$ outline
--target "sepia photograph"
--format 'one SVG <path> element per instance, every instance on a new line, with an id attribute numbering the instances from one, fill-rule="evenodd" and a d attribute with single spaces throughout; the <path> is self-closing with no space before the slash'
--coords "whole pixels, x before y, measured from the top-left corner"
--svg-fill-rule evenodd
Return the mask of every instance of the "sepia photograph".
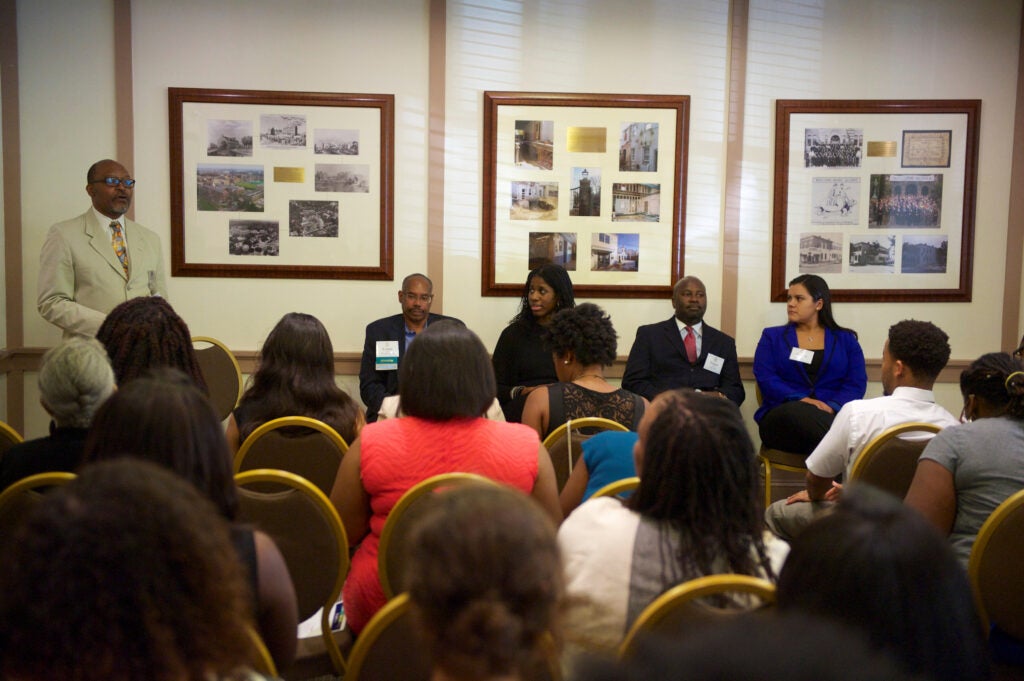
<path id="1" fill-rule="evenodd" d="M 577 262 L 576 233 L 552 233 L 530 232 L 529 237 L 529 252 L 528 265 L 531 270 L 546 264 L 555 264 L 560 265 L 569 271 L 575 271 Z"/>
<path id="2" fill-rule="evenodd" d="M 591 260 L 591 271 L 619 271 L 638 272 L 639 235 L 634 233 L 596 233 L 592 235 Z"/>
<path id="3" fill-rule="evenodd" d="M 936 167 L 949 168 L 952 138 L 952 130 L 904 130 L 902 137 L 902 152 L 901 165 L 905 168 Z"/>
<path id="4" fill-rule="evenodd" d="M 587 168 L 573 167 L 571 174 L 571 191 L 570 216 L 600 216 L 601 191 L 601 168 Z"/>
<path id="5" fill-rule="evenodd" d="M 253 153 L 253 129 L 252 122 L 248 120 L 235 120 L 209 119 L 207 123 L 207 155 L 221 157 L 251 157 Z"/>
<path id="6" fill-rule="evenodd" d="M 905 235 L 902 239 L 902 249 L 900 272 L 915 274 L 923 273 L 938 274 L 943 274 L 947 272 L 948 239 L 946 235 L 923 236 L 915 235 Z"/>
<path id="7" fill-rule="evenodd" d="M 863 155 L 863 129 L 857 128 L 806 128 L 805 132 L 804 153 L 805 167 L 850 168 L 860 168 Z"/>
<path id="8" fill-rule="evenodd" d="M 558 182 L 511 182 L 511 197 L 510 220 L 558 220 Z"/>
<path id="9" fill-rule="evenodd" d="M 611 222 L 658 222 L 660 218 L 660 184 L 646 183 L 613 183 L 612 206 Z"/>
<path id="10" fill-rule="evenodd" d="M 369 165 L 329 164 L 318 164 L 315 167 L 314 191 L 320 192 L 369 193 Z"/>
<path id="11" fill-rule="evenodd" d="M 860 274 L 875 273 L 891 274 L 895 272 L 896 236 L 872 235 L 857 235 L 851 237 L 849 252 L 849 263 L 851 272 Z"/>
<path id="12" fill-rule="evenodd" d="M 306 117 L 302 115 L 267 114 L 260 116 L 260 126 L 261 130 L 260 145 L 268 149 L 297 149 L 306 147 Z"/>
<path id="13" fill-rule="evenodd" d="M 273 221 L 237 220 L 229 220 L 229 255 L 236 255 L 279 256 L 279 224 Z"/>
<path id="14" fill-rule="evenodd" d="M 857 177 L 812 177 L 811 208 L 811 225 L 859 225 L 859 200 L 861 179 Z"/>
<path id="15" fill-rule="evenodd" d="M 314 129 L 314 154 L 337 155 L 359 155 L 359 130 Z"/>
<path id="16" fill-rule="evenodd" d="M 908 174 L 872 175 L 870 177 L 870 202 L 868 226 L 872 228 L 891 228 L 896 227 L 919 228 L 940 228 L 942 203 L 942 174 Z"/>
<path id="17" fill-rule="evenodd" d="M 528 167 L 543 170 L 551 170 L 553 166 L 553 135 L 554 121 L 522 120 L 515 120 L 515 126 L 514 165 L 521 167 Z"/>
<path id="18" fill-rule="evenodd" d="M 842 273 L 842 255 L 843 237 L 841 233 L 801 233 L 800 238 L 800 261 L 799 270 L 800 274 L 809 273 L 817 274 L 828 273 Z"/>
<path id="19" fill-rule="evenodd" d="M 197 210 L 203 211 L 264 212 L 264 170 L 262 166 L 243 166 L 212 164 L 198 164 L 196 173 L 197 191 Z"/>
<path id="20" fill-rule="evenodd" d="M 338 237 L 339 233 L 338 201 L 296 200 L 291 200 L 289 204 L 289 237 Z"/>
<path id="21" fill-rule="evenodd" d="M 659 124 L 650 122 L 633 122 L 622 124 L 620 137 L 619 152 L 619 171 L 658 172 L 658 150 Z"/>

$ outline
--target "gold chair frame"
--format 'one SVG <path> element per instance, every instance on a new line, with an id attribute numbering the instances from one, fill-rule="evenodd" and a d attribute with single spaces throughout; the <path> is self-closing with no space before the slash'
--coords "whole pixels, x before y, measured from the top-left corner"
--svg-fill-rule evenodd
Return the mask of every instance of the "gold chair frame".
<path id="1" fill-rule="evenodd" d="M 604 496 L 617 496 L 625 492 L 634 490 L 640 485 L 640 477 L 633 476 L 610 483 L 600 488 L 591 495 L 591 499 Z"/>
<path id="2" fill-rule="evenodd" d="M 907 433 L 919 432 L 935 434 L 940 431 L 941 427 L 933 423 L 921 422 L 911 422 L 889 427 L 873 438 L 857 455 L 850 470 L 849 481 L 852 482 L 862 480 L 872 464 L 874 464 L 886 445 L 891 441 Z M 902 498 L 910 484 L 910 479 L 905 480 L 905 485 L 899 482 L 893 485 L 880 484 L 869 479 L 869 482 Z M 895 494 L 901 486 L 903 494 Z M 928 439 L 923 440 L 923 444 L 927 443 Z"/>
<path id="3" fill-rule="evenodd" d="M 220 395 L 216 394 L 211 381 L 207 380 L 207 385 L 210 390 L 210 399 L 222 420 L 226 419 L 238 404 L 243 392 L 243 383 L 241 369 L 236 357 L 224 343 L 214 338 L 206 336 L 195 336 L 191 338 L 193 346 L 197 343 L 207 343 L 213 347 L 195 350 L 201 371 L 204 363 L 202 357 L 215 349 L 228 358 L 233 366 L 236 379 L 235 393 L 232 401 L 229 391 L 223 395 L 225 402 L 221 405 Z M 229 406 L 226 401 L 231 401 Z M 206 376 L 204 372 L 204 381 Z"/>
<path id="4" fill-rule="evenodd" d="M 583 417 L 566 421 L 553 430 L 543 441 L 543 446 L 550 454 L 553 447 L 563 439 L 566 439 L 566 466 L 563 480 L 561 463 L 555 460 L 556 456 L 552 455 L 552 462 L 556 471 L 557 485 L 559 491 L 564 487 L 565 483 L 572 471 L 578 457 L 573 457 L 573 450 L 572 431 L 584 428 L 596 428 L 615 431 L 628 432 L 628 428 L 622 424 L 613 420 L 599 417 Z"/>
<path id="5" fill-rule="evenodd" d="M 1019 533 L 1019 526 L 1024 525 L 1024 489 L 1005 499 L 992 513 L 979 530 L 971 551 L 968 563 L 968 574 L 975 600 L 976 608 L 987 636 L 992 619 L 1010 635 L 1018 639 L 1024 639 L 1024 604 L 1023 598 L 987 598 L 984 583 L 993 582 L 1001 584 L 1019 584 L 1020 556 L 1024 554 L 1024 535 Z M 1017 559 L 1009 566 L 994 564 L 990 554 L 993 546 L 1001 549 L 1001 553 L 1006 551 L 1006 544 L 1011 544 L 1011 551 L 1017 547 Z M 1017 533 L 1006 524 L 1012 521 L 1018 528 Z M 1017 618 L 1007 625 L 1006 618 Z M 1013 613 L 1015 607 L 1019 612 Z"/>
<path id="6" fill-rule="evenodd" d="M 310 429 L 326 436 L 338 451 L 338 465 L 348 450 L 348 445 L 345 441 L 331 426 L 317 419 L 301 416 L 286 416 L 263 423 L 250 434 L 241 445 L 235 455 L 233 463 L 235 474 L 242 472 L 245 458 L 253 448 L 267 433 L 289 427 L 302 427 Z M 326 489 L 320 488 L 325 494 L 330 494 L 330 488 Z M 285 470 L 279 468 L 269 470 Z"/>

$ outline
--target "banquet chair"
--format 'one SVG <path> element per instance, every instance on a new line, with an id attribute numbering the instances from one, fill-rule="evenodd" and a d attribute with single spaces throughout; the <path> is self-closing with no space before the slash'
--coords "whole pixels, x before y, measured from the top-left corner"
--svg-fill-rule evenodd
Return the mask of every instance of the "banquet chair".
<path id="1" fill-rule="evenodd" d="M 630 492 L 636 490 L 640 482 L 640 477 L 633 476 L 612 482 L 600 488 L 591 495 L 591 499 L 604 496 L 618 496 L 626 492 Z"/>
<path id="2" fill-rule="evenodd" d="M 619 650 L 620 657 L 629 659 L 634 652 L 637 640 L 652 632 L 671 634 L 693 631 L 725 618 L 735 616 L 775 602 L 775 586 L 766 580 L 746 575 L 732 574 L 719 574 L 706 576 L 687 581 L 670 589 L 657 598 L 644 609 L 630 628 Z M 704 599 L 717 596 L 726 596 L 737 593 L 741 598 L 724 607 L 707 603 Z"/>
<path id="3" fill-rule="evenodd" d="M 8 555 L 9 545 L 18 527 L 29 513 L 42 501 L 44 493 L 50 488 L 68 483 L 76 477 L 72 472 L 50 472 L 33 475 L 19 480 L 0 493 L 0 556 Z"/>
<path id="4" fill-rule="evenodd" d="M 299 416 L 289 416 L 268 421 L 254 430 L 241 445 L 234 459 L 235 472 L 264 468 L 288 471 L 300 476 L 311 482 L 326 495 L 330 495 L 342 457 L 348 449 L 347 443 L 334 429 L 321 421 L 312 418 Z"/>
<path id="5" fill-rule="evenodd" d="M 239 364 L 231 351 L 221 341 L 205 336 L 194 336 L 191 340 L 195 349 L 195 353 L 200 369 L 209 391 L 209 398 L 221 420 L 227 419 L 237 405 L 242 393 L 242 376 Z"/>
<path id="6" fill-rule="evenodd" d="M 898 425 L 888 428 L 871 440 L 857 456 L 850 471 L 849 481 L 870 484 L 902 499 L 909 488 L 915 473 L 919 456 L 934 434 L 942 428 L 931 423 L 913 422 Z M 908 433 L 928 433 L 928 437 L 912 439 L 900 437 Z"/>
<path id="7" fill-rule="evenodd" d="M 487 477 L 471 473 L 453 472 L 434 476 L 426 479 L 415 485 L 402 495 L 389 514 L 382 529 L 378 549 L 378 575 L 384 595 L 389 600 L 405 590 L 402 578 L 402 569 L 407 559 L 405 554 L 410 533 L 410 529 L 429 507 L 429 500 L 431 493 L 444 491 L 450 488 L 474 484 L 481 485 L 493 485 L 498 484 Z"/>
<path id="8" fill-rule="evenodd" d="M 582 452 L 582 443 L 598 432 L 607 430 L 628 431 L 627 427 L 613 420 L 596 417 L 586 417 L 570 420 L 558 426 L 544 439 L 543 444 L 551 457 L 555 473 L 558 491 L 562 490 Z"/>
<path id="9" fill-rule="evenodd" d="M 772 476 L 773 470 L 778 470 L 795 473 L 807 474 L 806 455 L 766 447 L 762 444 L 757 455 L 758 462 L 763 466 L 764 474 L 764 504 L 766 509 L 772 502 Z M 757 404 L 760 406 L 762 402 L 762 394 L 759 386 L 755 384 Z"/>
<path id="10" fill-rule="evenodd" d="M 255 627 L 247 624 L 246 630 L 251 641 L 253 648 L 251 663 L 251 668 L 255 671 L 269 678 L 278 678 L 278 674 L 276 666 L 271 655 L 262 638 Z"/>
<path id="11" fill-rule="evenodd" d="M 6 451 L 15 445 L 23 442 L 23 437 L 13 428 L 4 422 L 0 421 L 0 459 Z"/>
<path id="12" fill-rule="evenodd" d="M 321 610 L 321 637 L 336 673 L 343 674 L 345 670 L 344 659 L 329 622 L 333 606 L 337 602 L 350 565 L 348 541 L 341 521 L 333 505 L 319 489 L 298 475 L 280 470 L 257 469 L 239 473 L 234 477 L 238 487 L 239 519 L 250 523 L 273 539 L 284 559 L 295 587 L 300 622 L 308 619 Z M 274 491 L 262 491 L 265 483 L 272 483 Z"/>
<path id="13" fill-rule="evenodd" d="M 983 621 L 986 633 L 991 625 L 995 625 L 1015 639 L 1024 641 L 1024 582 L 1020 577 L 1021 566 L 1024 562 L 1024 489 L 1004 500 L 992 513 L 979 530 L 969 558 L 968 574 L 973 590 L 977 610 Z"/>

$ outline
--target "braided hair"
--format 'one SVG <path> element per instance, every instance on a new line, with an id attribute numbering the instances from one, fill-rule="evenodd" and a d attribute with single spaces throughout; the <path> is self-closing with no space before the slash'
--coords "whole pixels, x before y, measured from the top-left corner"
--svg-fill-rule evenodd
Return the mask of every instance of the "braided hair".
<path id="1" fill-rule="evenodd" d="M 999 352 L 984 354 L 973 362 L 960 374 L 960 388 L 965 401 L 970 394 L 981 399 L 993 407 L 1003 409 L 1006 415 L 1019 420 L 1024 420 L 1024 367 L 1019 360 L 1006 353 Z"/>

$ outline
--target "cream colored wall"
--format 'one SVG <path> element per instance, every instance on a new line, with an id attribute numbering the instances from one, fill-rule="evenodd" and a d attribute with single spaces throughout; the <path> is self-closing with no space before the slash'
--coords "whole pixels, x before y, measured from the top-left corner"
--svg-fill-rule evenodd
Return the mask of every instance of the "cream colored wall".
<path id="1" fill-rule="evenodd" d="M 750 0 L 744 131 L 737 335 L 740 356 L 751 356 L 761 328 L 785 320 L 781 304 L 768 304 L 774 99 L 781 98 L 981 98 L 982 105 L 973 304 L 839 304 L 838 321 L 858 329 L 868 357 L 878 358 L 887 325 L 904 317 L 930 318 L 951 333 L 954 358 L 970 358 L 998 346 L 1021 6 L 1013 0 L 867 2 Z M 727 0 L 692 2 L 662 0 L 494 3 L 447 0 L 444 312 L 463 318 L 491 347 L 517 305 L 514 299 L 480 297 L 482 92 L 488 90 L 689 94 L 692 98 L 685 270 L 704 279 L 710 291 L 709 323 L 721 323 L 722 224 L 730 5 Z M 428 0 L 310 0 L 286 4 L 268 0 L 132 1 L 134 67 L 136 218 L 162 235 L 168 264 L 170 248 L 167 87 L 195 87 L 393 93 L 396 99 L 395 274 L 427 269 Z M 38 254 L 47 227 L 86 208 L 83 175 L 90 162 L 115 153 L 112 6 L 110 0 L 18 2 L 22 153 L 25 345 L 53 345 L 60 336 L 34 312 Z M 195 332 L 220 337 L 234 349 L 254 350 L 280 315 L 292 309 L 310 312 L 325 321 L 338 351 L 359 351 L 367 321 L 398 311 L 395 282 L 172 278 L 169 297 Z M 666 318 L 672 313 L 667 300 L 599 300 L 613 315 L 625 355 L 638 325 Z M 29 432 L 39 433 L 46 421 L 34 415 L 34 376 L 25 377 Z"/>

